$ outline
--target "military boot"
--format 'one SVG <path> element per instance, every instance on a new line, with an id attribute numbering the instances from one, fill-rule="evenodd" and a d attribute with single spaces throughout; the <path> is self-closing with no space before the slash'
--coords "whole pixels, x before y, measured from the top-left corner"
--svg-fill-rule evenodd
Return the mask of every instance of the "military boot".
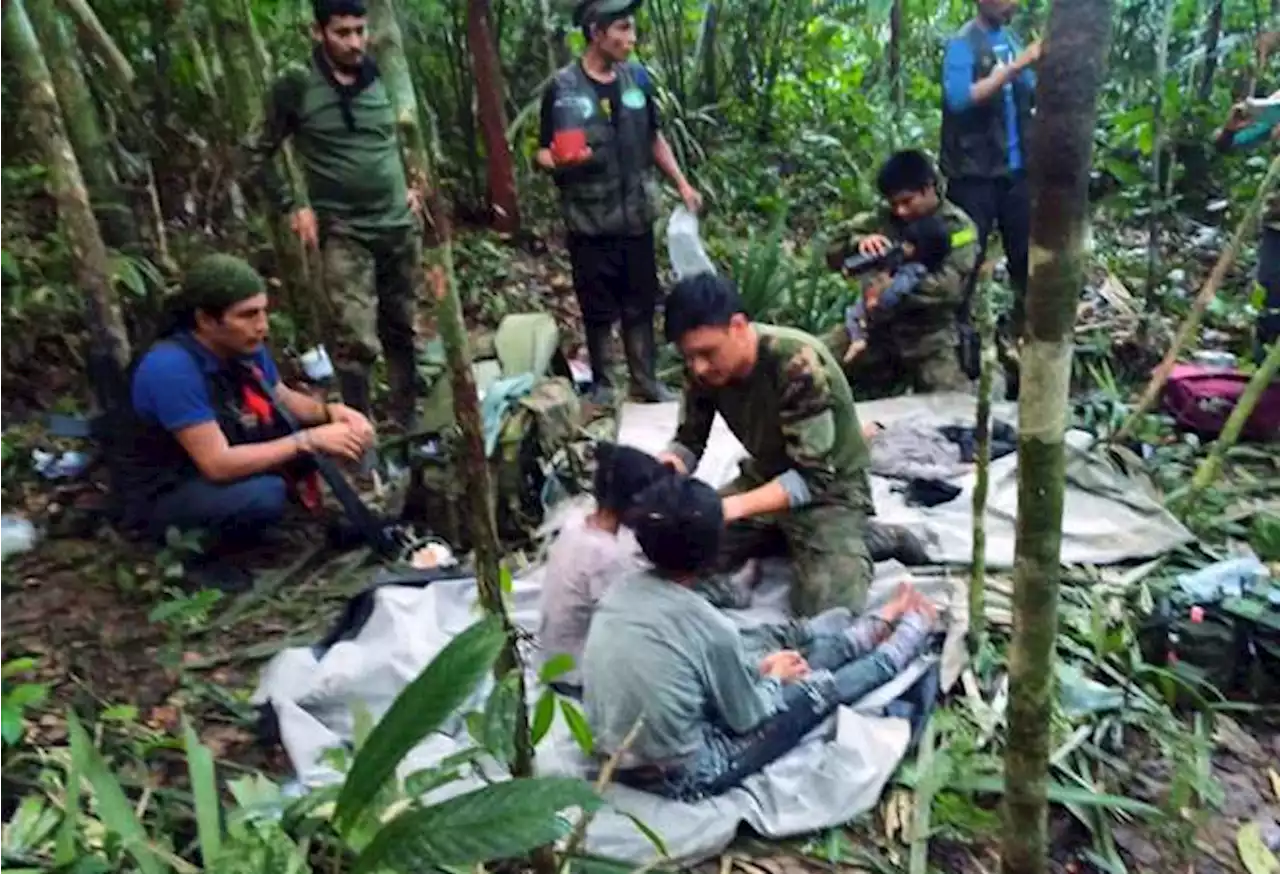
<path id="1" fill-rule="evenodd" d="M 630 394 L 632 399 L 645 403 L 661 403 L 677 400 L 678 396 L 659 381 L 655 374 L 656 362 L 655 333 L 652 319 L 623 326 L 623 342 L 630 378 Z"/>
<path id="2" fill-rule="evenodd" d="M 588 355 L 592 372 L 592 387 L 588 397 L 589 402 L 599 405 L 607 405 L 613 402 L 613 388 L 609 372 L 609 365 L 607 349 L 613 327 L 609 324 L 589 323 L 584 326 Z"/>
<path id="3" fill-rule="evenodd" d="M 919 538 L 903 526 L 880 523 L 873 520 L 868 520 L 865 536 L 865 540 L 873 561 L 877 562 L 895 559 L 907 566 L 928 565 L 930 561 L 924 545 Z"/>
<path id="4" fill-rule="evenodd" d="M 388 411 L 391 421 L 406 433 L 414 433 L 422 429 L 421 418 L 418 414 L 418 402 L 422 392 L 422 384 L 417 369 L 414 355 L 410 353 L 406 355 L 399 354 L 387 356 L 387 374 L 389 394 Z"/>
<path id="5" fill-rule="evenodd" d="M 373 421 L 369 368 L 365 365 L 348 363 L 336 367 L 337 382 L 344 404 L 360 412 Z M 377 464 L 377 451 L 371 445 L 358 462 L 361 475 L 368 475 Z"/>

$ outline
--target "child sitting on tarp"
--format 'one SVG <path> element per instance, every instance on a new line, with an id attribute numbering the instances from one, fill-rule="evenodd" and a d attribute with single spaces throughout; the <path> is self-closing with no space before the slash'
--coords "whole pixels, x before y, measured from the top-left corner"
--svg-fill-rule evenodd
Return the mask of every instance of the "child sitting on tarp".
<path id="1" fill-rule="evenodd" d="M 903 228 L 900 245 L 902 249 L 901 263 L 891 274 L 887 286 L 873 281 L 853 305 L 846 308 L 845 325 L 850 343 L 843 356 L 843 363 L 851 362 L 868 346 L 866 337 L 869 315 L 874 311 L 876 319 L 889 319 L 898 302 L 915 291 L 928 274 L 939 269 L 951 251 L 950 235 L 946 225 L 938 216 L 932 215 L 911 222 Z"/>
<path id="2" fill-rule="evenodd" d="M 679 800 L 692 801 L 724 792 L 789 751 L 842 703 L 852 703 L 896 676 L 924 649 L 936 618 L 932 605 L 906 585 L 889 605 L 822 639 L 823 646 L 811 649 L 808 658 L 793 650 L 777 651 L 757 660 L 748 654 L 743 637 L 731 619 L 693 591 L 715 562 L 724 527 L 721 499 L 713 488 L 691 477 L 674 476 L 660 480 L 636 497 L 624 517 L 653 568 L 634 572 L 609 588 L 598 605 L 585 646 L 583 668 L 585 709 L 599 757 L 619 756 L 618 782 Z"/>

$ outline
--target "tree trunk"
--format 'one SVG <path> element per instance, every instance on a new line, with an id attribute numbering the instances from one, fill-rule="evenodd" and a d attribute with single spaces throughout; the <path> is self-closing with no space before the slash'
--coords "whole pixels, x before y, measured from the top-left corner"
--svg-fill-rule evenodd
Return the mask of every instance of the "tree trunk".
<path id="1" fill-rule="evenodd" d="M 490 25 L 489 0 L 467 0 L 467 39 L 472 60 L 476 98 L 487 159 L 487 192 L 494 230 L 504 233 L 517 233 L 521 223 L 512 154 L 506 138 L 506 125 L 503 98 L 505 91 L 501 69 Z"/>
<path id="2" fill-rule="evenodd" d="M 136 243 L 138 238 L 136 222 L 120 186 L 108 139 L 103 131 L 99 115 L 83 73 L 72 34 L 58 10 L 49 2 L 37 2 L 31 7 L 29 15 L 51 75 L 68 136 L 81 169 L 105 243 L 110 247 L 120 249 Z"/>
<path id="3" fill-rule="evenodd" d="M 719 27 L 720 7 L 718 0 L 713 0 L 706 5 L 698 49 L 698 56 L 701 67 L 699 78 L 700 99 L 704 106 L 713 106 L 719 102 L 717 40 Z"/>
<path id="4" fill-rule="evenodd" d="M 1112 14 L 1111 0 L 1055 0 L 1051 9 L 1037 93 L 1037 123 L 1031 138 L 1030 178 L 1032 195 L 1031 262 L 1022 355 L 1022 387 L 1019 409 L 1018 499 L 1013 606 L 1013 633 L 1009 659 L 1010 692 L 1002 869 L 1007 874 L 1044 874 L 1047 868 L 1047 786 L 1060 561 L 1065 469 L 1063 438 L 1068 417 L 1074 317 L 1085 274 L 1084 244 L 1088 215 L 1088 186 L 1098 93 L 1108 55 Z"/>
<path id="5" fill-rule="evenodd" d="M 1203 42 L 1205 55 L 1204 64 L 1198 90 L 1198 98 L 1201 103 L 1206 103 L 1211 99 L 1213 82 L 1218 62 L 1217 54 L 1223 23 L 1225 0 L 1211 0 L 1211 6 L 1205 29 Z"/>
<path id="6" fill-rule="evenodd" d="M 902 107 L 904 97 L 903 92 L 901 61 L 901 44 L 903 28 L 904 0 L 892 0 L 890 12 L 890 39 L 888 49 L 888 55 L 891 97 L 894 106 L 898 108 Z"/>
<path id="7" fill-rule="evenodd" d="M 995 321 L 991 304 L 991 289 L 989 277 L 983 276 L 978 279 L 975 320 L 980 340 L 980 366 L 975 433 L 976 455 L 975 485 L 972 500 L 972 533 L 973 545 L 969 589 L 969 632 L 968 637 L 971 653 L 977 654 L 985 635 L 985 513 L 988 495 L 990 459 L 991 399 L 993 378 L 997 365 L 997 352 L 995 344 Z"/>
<path id="8" fill-rule="evenodd" d="M 76 284 L 86 293 L 87 318 L 91 339 L 104 364 L 116 369 L 116 373 L 90 373 L 91 378 L 100 383 L 118 385 L 130 359 L 129 341 L 120 305 L 110 281 L 108 254 L 93 212 L 88 191 L 63 121 L 53 81 L 22 0 L 8 0 L 3 18 L 3 49 L 13 61 L 19 79 L 23 106 L 29 118 L 34 139 L 41 147 L 49 173 L 50 187 L 69 246 Z"/>
<path id="9" fill-rule="evenodd" d="M 1162 179 L 1166 173 L 1172 175 L 1172 167 L 1164 168 L 1166 126 L 1164 115 L 1164 91 L 1168 68 L 1168 49 L 1172 34 L 1174 14 L 1177 6 L 1176 0 L 1164 0 L 1162 27 L 1157 40 L 1154 83 L 1155 88 L 1154 101 L 1152 151 L 1152 179 L 1149 204 L 1147 270 L 1145 297 L 1150 301 L 1157 283 L 1157 274 L 1159 263 L 1159 238 L 1162 221 L 1167 205 L 1164 200 Z"/>
<path id="10" fill-rule="evenodd" d="M 131 88 L 136 76 L 131 65 L 109 34 L 90 5 L 87 0 L 61 0 L 66 11 L 75 21 L 84 38 L 90 43 L 106 69 L 116 81 L 117 86 L 124 90 Z M 52 0 L 40 0 L 48 4 Z"/>
<path id="11" fill-rule="evenodd" d="M 403 37 L 394 0 L 373 0 L 369 3 L 370 49 L 377 60 L 383 81 L 389 92 L 396 112 L 398 133 L 408 182 L 425 200 L 431 177 L 427 141 L 418 111 L 418 100 L 404 48 Z"/>

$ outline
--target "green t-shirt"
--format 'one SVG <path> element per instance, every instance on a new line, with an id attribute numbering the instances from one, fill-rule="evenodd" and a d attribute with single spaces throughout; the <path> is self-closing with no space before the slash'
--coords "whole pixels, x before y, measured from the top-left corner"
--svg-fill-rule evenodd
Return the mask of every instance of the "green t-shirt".
<path id="1" fill-rule="evenodd" d="M 869 513 L 872 508 L 867 470 L 869 455 L 858 418 L 851 389 L 836 359 L 821 341 L 797 329 L 754 322 L 759 339 L 757 364 L 746 378 L 717 389 L 692 382 L 686 391 L 679 426 L 671 449 L 695 461 L 702 457 L 717 412 L 750 456 L 743 462 L 742 471 L 746 480 L 759 486 L 793 470 L 805 481 L 813 504 L 850 506 Z"/>
<path id="2" fill-rule="evenodd" d="M 752 730 L 777 712 L 780 685 L 777 680 L 762 678 L 744 650 L 742 639 L 734 623 L 697 593 L 644 570 L 625 577 L 606 590 L 593 616 L 583 655 L 584 706 L 599 755 L 610 755 L 617 751 L 640 718 L 644 720 L 640 731 L 623 757 L 622 767 L 651 763 L 673 763 L 697 750 L 703 742 L 705 727 L 712 722 L 740 734 Z"/>
<path id="3" fill-rule="evenodd" d="M 295 67 L 285 72 L 273 85 L 266 98 L 262 126 L 247 145 L 248 174 L 258 185 L 274 208 L 283 214 L 296 208 L 287 183 L 273 161 L 285 138 L 291 137 L 306 181 L 307 200 L 324 228 L 337 226 L 355 235 L 372 236 L 384 231 L 413 227 L 414 219 L 407 202 L 407 184 L 396 132 L 396 114 L 390 95 L 382 80 L 376 77 L 347 97 L 350 115 L 343 111 L 343 97 L 313 61 L 305 67 Z"/>

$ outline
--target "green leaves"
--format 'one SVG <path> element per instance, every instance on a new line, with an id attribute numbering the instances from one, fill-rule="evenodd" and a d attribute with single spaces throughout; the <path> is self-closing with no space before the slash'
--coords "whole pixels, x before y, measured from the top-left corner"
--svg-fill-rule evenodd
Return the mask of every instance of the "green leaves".
<path id="1" fill-rule="evenodd" d="M 561 711 L 573 737 L 584 754 L 590 756 L 594 748 L 593 734 L 581 710 L 570 700 L 561 698 L 560 703 Z"/>
<path id="2" fill-rule="evenodd" d="M 353 874 L 369 874 L 387 870 L 410 874 L 414 872 L 436 872 L 447 866 L 472 866 L 497 859 L 514 857 L 567 836 L 572 826 L 559 812 L 573 806 L 588 811 L 597 809 L 602 802 L 591 787 L 583 781 L 569 778 L 539 778 L 508 781 L 483 788 L 431 807 L 405 812 L 381 830 L 358 858 Z"/>
<path id="3" fill-rule="evenodd" d="M 216 775 L 211 751 L 201 742 L 189 723 L 184 723 L 184 734 L 188 768 L 195 805 L 197 832 L 203 863 L 206 868 L 212 868 L 221 853 L 222 846 L 221 809 L 217 788 Z"/>
<path id="4" fill-rule="evenodd" d="M 405 755 L 422 739 L 439 728 L 471 695 L 491 669 L 504 643 L 505 635 L 500 619 L 489 617 L 471 626 L 451 641 L 398 697 L 373 730 L 355 758 L 338 800 L 334 823 L 341 832 L 349 831 L 376 796 Z"/>

